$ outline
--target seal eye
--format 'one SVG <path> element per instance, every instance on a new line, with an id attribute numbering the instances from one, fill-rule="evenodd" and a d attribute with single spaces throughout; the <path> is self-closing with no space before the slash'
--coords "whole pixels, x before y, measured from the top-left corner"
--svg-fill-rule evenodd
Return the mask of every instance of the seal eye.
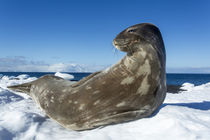
<path id="1" fill-rule="evenodd" d="M 136 31 L 136 29 L 131 29 L 127 31 L 130 33 L 132 33 Z"/>

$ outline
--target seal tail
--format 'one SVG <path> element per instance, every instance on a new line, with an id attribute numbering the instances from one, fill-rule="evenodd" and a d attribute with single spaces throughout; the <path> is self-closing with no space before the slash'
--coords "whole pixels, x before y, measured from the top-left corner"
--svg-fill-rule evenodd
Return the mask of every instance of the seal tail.
<path id="1" fill-rule="evenodd" d="M 7 88 L 14 91 L 26 93 L 26 94 L 30 95 L 30 91 L 32 83 L 30 81 L 29 83 L 19 84 L 21 85 L 8 86 Z"/>

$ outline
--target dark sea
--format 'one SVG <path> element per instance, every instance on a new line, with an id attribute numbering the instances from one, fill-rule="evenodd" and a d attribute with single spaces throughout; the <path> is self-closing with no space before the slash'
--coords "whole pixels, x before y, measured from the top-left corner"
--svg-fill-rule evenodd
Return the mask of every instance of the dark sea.
<path id="1" fill-rule="evenodd" d="M 170 85 L 183 85 L 181 84 L 188 82 L 186 83 L 191 83 L 195 85 L 199 85 L 204 84 L 210 82 L 210 74 L 180 74 L 170 73 L 168 74 L 167 75 L 167 84 Z M 26 74 L 30 76 L 31 77 L 36 77 L 38 78 L 44 75 L 49 74 L 56 74 L 53 72 L 0 72 L 0 78 L 5 75 L 8 76 L 17 76 L 22 74 Z M 74 76 L 74 81 L 77 81 L 87 76 L 92 73 L 67 73 Z"/>

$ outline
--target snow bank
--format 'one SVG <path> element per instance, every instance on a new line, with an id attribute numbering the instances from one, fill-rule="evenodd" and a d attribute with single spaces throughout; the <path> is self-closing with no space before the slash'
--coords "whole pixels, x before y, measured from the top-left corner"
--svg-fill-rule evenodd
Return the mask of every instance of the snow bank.
<path id="1" fill-rule="evenodd" d="M 74 79 L 74 76 L 69 74 L 65 73 L 56 72 L 55 75 L 56 76 L 63 78 L 67 80 L 71 80 Z"/>
<path id="2" fill-rule="evenodd" d="M 71 139 L 76 140 L 137 140 L 176 140 L 208 140 L 210 136 L 210 83 L 204 84 L 199 86 L 195 86 L 191 84 L 184 84 L 182 88 L 186 89 L 188 91 L 183 91 L 179 94 L 168 94 L 164 103 L 156 114 L 150 117 L 127 123 L 109 126 L 103 128 L 79 132 L 67 130 L 52 120 L 45 116 L 45 115 L 34 103 L 30 98 L 26 98 L 27 94 L 23 97 L 21 93 L 14 93 L 6 89 L 6 86 L 14 84 L 18 84 L 34 80 L 36 79 L 32 77 L 23 77 L 25 76 L 13 77 L 3 76 L 0 80 L 0 140 L 8 140 L 12 139 L 17 140 L 43 140 L 47 139 L 56 140 L 67 140 Z"/>

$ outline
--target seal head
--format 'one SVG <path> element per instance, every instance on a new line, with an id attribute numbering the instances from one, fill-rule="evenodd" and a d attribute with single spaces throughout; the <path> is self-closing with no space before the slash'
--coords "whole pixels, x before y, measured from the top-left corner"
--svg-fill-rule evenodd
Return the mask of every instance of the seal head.
<path id="1" fill-rule="evenodd" d="M 141 45 L 140 44 L 144 45 L 145 44 L 151 44 L 160 54 L 164 56 L 164 60 L 166 58 L 165 53 L 165 49 L 162 37 L 159 29 L 154 25 L 150 23 L 144 23 L 140 24 L 134 25 L 126 29 L 117 35 L 117 36 L 113 41 L 113 45 L 118 49 L 121 51 L 127 52 L 129 54 L 139 50 Z"/>

